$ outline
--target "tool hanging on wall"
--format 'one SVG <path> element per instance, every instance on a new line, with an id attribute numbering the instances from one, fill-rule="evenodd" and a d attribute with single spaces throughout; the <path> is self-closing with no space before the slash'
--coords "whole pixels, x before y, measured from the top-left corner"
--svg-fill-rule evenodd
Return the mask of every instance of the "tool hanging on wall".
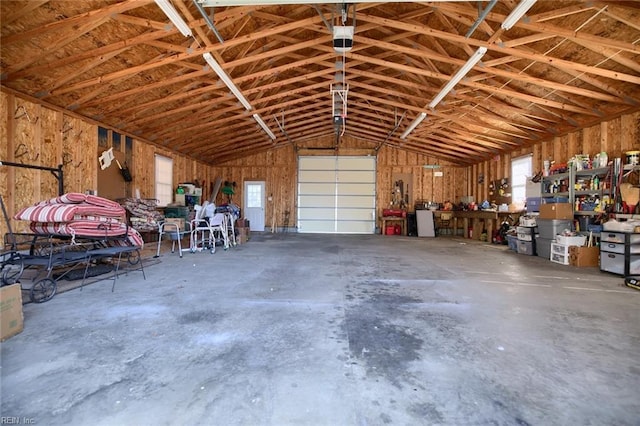
<path id="1" fill-rule="evenodd" d="M 117 159 L 115 159 L 116 163 L 118 166 L 121 174 L 126 182 L 130 182 L 133 180 L 129 169 L 125 162 L 125 166 L 123 167 Z"/>

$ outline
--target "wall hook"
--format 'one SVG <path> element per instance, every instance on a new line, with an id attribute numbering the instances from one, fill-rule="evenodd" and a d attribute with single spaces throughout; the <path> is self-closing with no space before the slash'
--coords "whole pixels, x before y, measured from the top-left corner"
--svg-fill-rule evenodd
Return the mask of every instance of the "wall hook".
<path id="1" fill-rule="evenodd" d="M 18 159 L 19 158 L 23 156 L 28 154 L 28 150 L 27 146 L 23 143 L 20 143 L 16 148 L 14 152 L 14 158 Z"/>
<path id="2" fill-rule="evenodd" d="M 37 116 L 33 121 L 28 113 L 28 112 L 24 106 L 18 106 L 14 114 L 14 119 L 19 119 L 26 116 L 27 120 L 31 123 L 31 122 L 35 123 L 39 120 Z M 18 115 L 18 114 L 21 110 L 23 114 Z"/>

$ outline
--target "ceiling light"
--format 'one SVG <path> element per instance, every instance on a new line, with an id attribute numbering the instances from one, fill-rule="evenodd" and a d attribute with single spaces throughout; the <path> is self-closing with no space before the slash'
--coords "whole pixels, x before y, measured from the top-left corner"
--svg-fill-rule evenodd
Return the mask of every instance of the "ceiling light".
<path id="1" fill-rule="evenodd" d="M 191 30 L 187 24 L 178 13 L 168 0 L 155 0 L 155 2 L 162 10 L 165 14 L 171 21 L 173 24 L 185 37 L 192 36 Z"/>
<path id="2" fill-rule="evenodd" d="M 449 81 L 430 103 L 429 107 L 433 109 L 455 86 L 480 60 L 487 51 L 487 47 L 479 47 L 477 50 L 460 69 Z"/>
<path id="3" fill-rule="evenodd" d="M 255 120 L 262 128 L 272 140 L 275 140 L 276 138 L 275 134 L 274 134 L 262 119 L 259 115 L 259 114 L 256 113 L 252 115 Z"/>
<path id="4" fill-rule="evenodd" d="M 508 30 L 512 28 L 525 14 L 533 5 L 537 0 L 522 0 L 511 13 L 504 21 L 501 25 L 502 30 Z"/>
<path id="5" fill-rule="evenodd" d="M 400 137 L 402 138 L 400 139 L 406 139 L 409 134 L 426 118 L 427 114 L 426 112 L 421 112 L 405 131 Z"/>
<path id="6" fill-rule="evenodd" d="M 209 52 L 203 54 L 204 59 L 240 102 L 248 111 L 252 110 L 252 106 L 243 95 L 226 73 Z"/>

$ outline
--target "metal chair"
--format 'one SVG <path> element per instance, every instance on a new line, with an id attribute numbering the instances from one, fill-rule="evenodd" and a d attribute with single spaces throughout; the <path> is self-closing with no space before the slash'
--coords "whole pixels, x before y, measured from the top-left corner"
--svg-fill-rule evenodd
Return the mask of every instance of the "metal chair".
<path id="1" fill-rule="evenodd" d="M 154 257 L 159 257 L 162 239 L 165 234 L 169 236 L 172 242 L 171 253 L 174 253 L 176 244 L 177 243 L 178 247 L 178 251 L 181 258 L 183 257 L 182 252 L 190 249 L 187 248 L 183 249 L 181 243 L 181 239 L 191 232 L 185 229 L 180 229 L 179 223 L 169 222 L 163 222 L 159 224 L 158 237 L 157 252 Z"/>

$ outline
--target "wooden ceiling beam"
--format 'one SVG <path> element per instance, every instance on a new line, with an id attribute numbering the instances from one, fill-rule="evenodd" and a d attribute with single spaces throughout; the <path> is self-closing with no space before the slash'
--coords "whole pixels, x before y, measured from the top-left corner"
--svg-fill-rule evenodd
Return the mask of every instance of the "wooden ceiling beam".
<path id="1" fill-rule="evenodd" d="M 153 2 L 153 0 L 123 0 L 117 3 L 112 4 L 100 9 L 96 9 L 68 18 L 37 26 L 37 27 L 18 33 L 13 34 L 2 38 L 2 42 L 5 46 L 13 43 L 29 41 L 42 36 L 50 32 L 59 31 L 66 31 L 78 25 L 83 25 L 88 21 L 98 21 L 109 17 L 114 14 L 122 13 L 127 11 L 145 6 Z"/>
<path id="2" fill-rule="evenodd" d="M 389 26 L 405 31 L 415 32 L 446 40 L 463 44 L 467 43 L 476 47 L 485 47 L 489 50 L 504 54 L 531 60 L 556 67 L 561 69 L 568 68 L 616 80 L 620 80 L 635 84 L 640 84 L 640 77 L 618 72 L 551 57 L 540 54 L 528 53 L 518 49 L 506 47 L 495 44 L 473 39 L 458 35 L 444 32 L 416 24 L 409 24 L 391 19 L 378 17 L 366 14 L 359 14 L 358 19 L 380 25 Z M 623 43 L 614 43 L 613 48 L 618 48 L 636 53 L 640 52 L 640 47 Z M 563 34 L 557 34 L 564 37 L 568 31 L 562 31 Z M 544 29 L 535 29 L 534 31 L 544 32 Z"/>
<path id="3" fill-rule="evenodd" d="M 202 70 L 179 75 L 165 80 L 151 83 L 147 85 L 134 88 L 118 92 L 98 98 L 82 104 L 82 106 L 87 107 L 95 106 L 101 104 L 109 104 L 128 97 L 135 97 L 143 93 L 149 92 L 164 87 L 173 85 L 181 82 L 194 80 L 197 81 L 203 77 L 211 75 L 211 70 Z"/>
<path id="4" fill-rule="evenodd" d="M 25 60 L 18 64 L 14 64 L 6 69 L 4 80 L 8 79 L 8 77 L 31 65 L 40 61 L 69 44 L 103 24 L 110 19 L 108 16 L 99 16 L 90 21 L 86 21 L 76 27 L 74 26 L 72 31 L 68 31 L 52 43 L 48 43 L 40 50 L 38 55 L 34 55 L 28 56 Z"/>

